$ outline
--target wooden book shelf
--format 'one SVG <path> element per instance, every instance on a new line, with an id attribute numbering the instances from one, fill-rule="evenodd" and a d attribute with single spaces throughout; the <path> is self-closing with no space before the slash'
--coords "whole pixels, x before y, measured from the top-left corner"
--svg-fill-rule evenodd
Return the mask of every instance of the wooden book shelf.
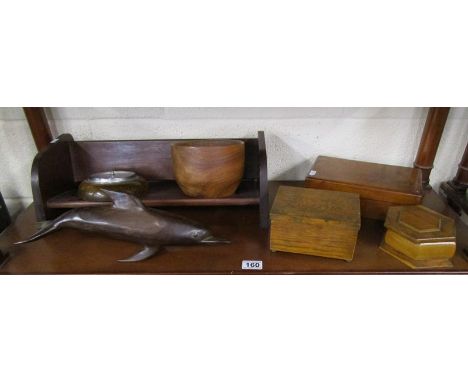
<path id="1" fill-rule="evenodd" d="M 71 135 L 67 134 L 62 135 L 38 154 L 33 161 L 31 180 L 37 220 L 49 220 L 59 215 L 65 209 L 92 206 L 106 203 L 85 201 L 78 198 L 77 191 L 79 183 L 95 173 L 112 170 L 131 170 L 149 180 L 150 190 L 142 199 L 144 204 L 151 207 L 174 206 L 228 206 L 259 205 L 261 227 L 268 227 L 268 197 L 267 162 L 264 133 L 258 131 L 258 138 L 250 139 L 242 139 L 245 143 L 245 168 L 241 184 L 235 194 L 229 197 L 212 199 L 192 198 L 183 194 L 175 181 L 172 164 L 171 145 L 179 140 L 94 141 L 75 141 Z"/>

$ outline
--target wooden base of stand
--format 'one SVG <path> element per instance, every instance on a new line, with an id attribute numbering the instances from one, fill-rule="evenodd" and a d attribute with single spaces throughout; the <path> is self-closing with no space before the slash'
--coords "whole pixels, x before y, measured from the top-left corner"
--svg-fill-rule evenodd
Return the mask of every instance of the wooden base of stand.
<path id="1" fill-rule="evenodd" d="M 395 258 L 404 264 L 413 269 L 422 269 L 445 268 L 452 268 L 453 265 L 450 259 L 444 258 L 440 259 L 420 260 L 416 260 L 411 258 L 396 250 L 384 242 L 381 243 L 380 249 L 389 255 Z"/>

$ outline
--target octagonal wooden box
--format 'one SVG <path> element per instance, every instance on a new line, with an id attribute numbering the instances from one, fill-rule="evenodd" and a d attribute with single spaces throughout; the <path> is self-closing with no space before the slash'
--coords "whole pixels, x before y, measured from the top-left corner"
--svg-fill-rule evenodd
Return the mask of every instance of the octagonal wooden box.
<path id="1" fill-rule="evenodd" d="M 383 241 L 380 247 L 383 251 L 399 260 L 413 269 L 429 268 L 452 267 L 451 259 L 455 253 L 456 246 L 455 237 L 455 225 L 454 220 L 421 205 L 415 206 L 398 206 L 389 208 L 385 223 L 387 230 Z"/>

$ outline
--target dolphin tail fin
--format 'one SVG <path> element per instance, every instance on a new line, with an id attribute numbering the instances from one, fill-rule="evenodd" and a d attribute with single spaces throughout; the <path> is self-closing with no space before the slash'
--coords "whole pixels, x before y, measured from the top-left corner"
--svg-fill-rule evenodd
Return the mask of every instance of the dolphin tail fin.
<path id="1" fill-rule="evenodd" d="M 46 225 L 27 239 L 13 243 L 16 245 L 23 244 L 35 241 L 55 231 L 59 228 L 58 220 L 59 218 L 58 219 L 46 223 Z"/>
<path id="2" fill-rule="evenodd" d="M 160 247 L 158 246 L 145 246 L 143 249 L 134 255 L 129 257 L 125 259 L 117 260 L 120 262 L 136 262 L 144 260 L 149 258 L 154 255 L 159 251 Z"/>

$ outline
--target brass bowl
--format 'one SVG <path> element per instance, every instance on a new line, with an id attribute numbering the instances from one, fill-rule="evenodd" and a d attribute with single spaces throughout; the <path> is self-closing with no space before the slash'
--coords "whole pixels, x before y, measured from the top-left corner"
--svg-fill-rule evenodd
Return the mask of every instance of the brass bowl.
<path id="1" fill-rule="evenodd" d="M 240 183 L 244 172 L 245 154 L 245 143 L 241 140 L 194 140 L 174 143 L 171 148 L 172 154 L 173 168 L 176 181 L 185 194 L 192 197 L 207 198 L 220 198 L 227 197 L 234 194 Z"/>
<path id="2" fill-rule="evenodd" d="M 146 180 L 132 171 L 108 171 L 94 174 L 79 184 L 78 195 L 81 199 L 88 201 L 102 202 L 111 200 L 101 191 L 103 189 L 131 194 L 139 197 L 148 191 L 148 184 Z"/>

